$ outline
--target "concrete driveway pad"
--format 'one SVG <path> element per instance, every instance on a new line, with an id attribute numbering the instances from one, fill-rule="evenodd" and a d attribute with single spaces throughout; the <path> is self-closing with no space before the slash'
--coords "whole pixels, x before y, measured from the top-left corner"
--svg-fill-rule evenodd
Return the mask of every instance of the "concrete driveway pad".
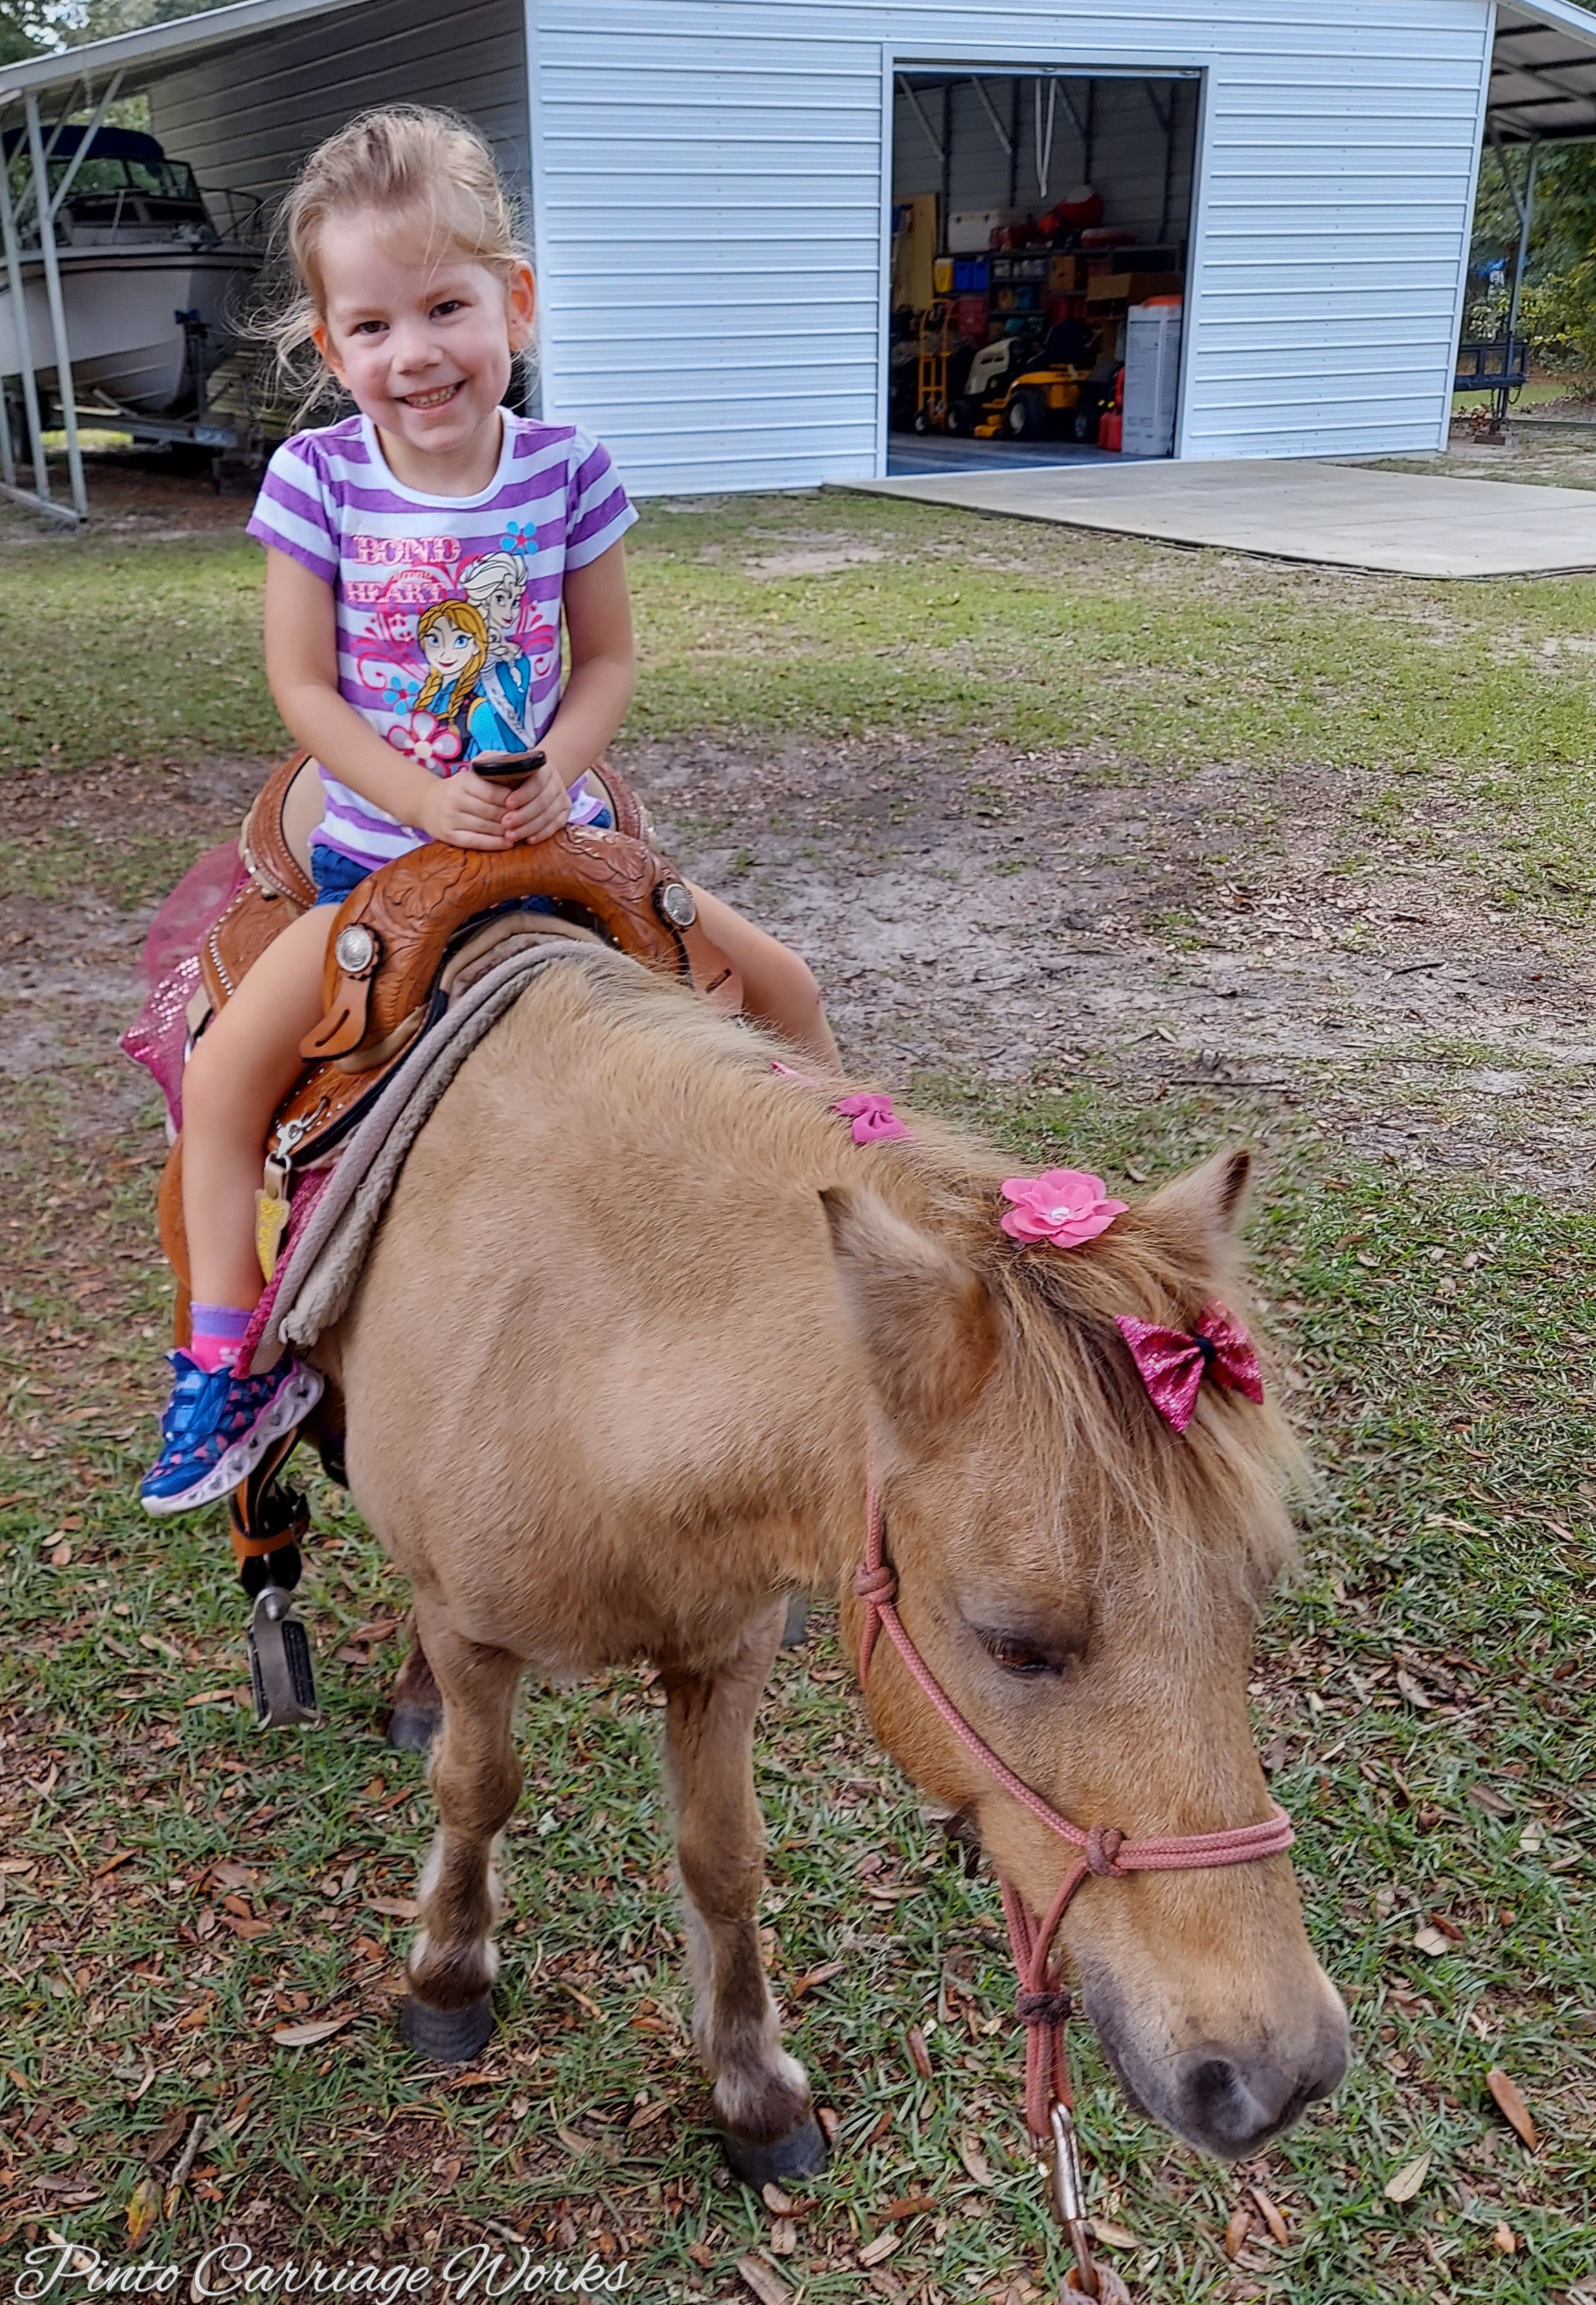
<path id="1" fill-rule="evenodd" d="M 851 489 L 946 506 L 1303 561 L 1430 578 L 1519 576 L 1596 569 L 1596 491 L 1420 475 L 1320 461 L 1219 460 L 1158 462 L 904 477 L 845 483 Z"/>

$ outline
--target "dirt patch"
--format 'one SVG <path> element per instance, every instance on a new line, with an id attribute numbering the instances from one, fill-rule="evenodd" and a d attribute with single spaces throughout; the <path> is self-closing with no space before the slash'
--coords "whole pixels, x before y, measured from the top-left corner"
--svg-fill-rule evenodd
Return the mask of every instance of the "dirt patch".
<path id="1" fill-rule="evenodd" d="M 71 1088 L 70 1132 L 80 1143 L 105 1144 L 138 1118 L 155 1118 L 153 1091 L 132 1065 L 105 1063 L 144 996 L 140 955 L 153 906 L 201 848 L 233 834 L 269 763 L 216 759 L 196 767 L 149 769 L 70 780 L 48 773 L 8 779 L 4 892 L 0 894 L 0 1072 L 26 1097 L 28 1081 Z M 126 886 L 130 859 L 139 865 L 133 891 Z"/>
<path id="2" fill-rule="evenodd" d="M 208 459 L 185 463 L 179 456 L 110 452 L 84 457 L 90 511 L 87 524 L 72 532 L 76 537 L 129 538 L 158 542 L 187 535 L 242 529 L 252 509 L 259 476 L 227 474 L 221 490 L 214 484 Z M 0 499 L 0 540 L 7 549 L 36 543 L 59 542 L 67 532 L 62 523 L 7 499 Z M 65 506 L 71 501 L 64 459 L 50 458 L 52 497 Z"/>
<path id="3" fill-rule="evenodd" d="M 1590 951 L 1483 903 L 1438 823 L 1426 868 L 1371 839 L 1355 872 L 1348 870 L 1346 828 L 1371 795 L 1355 777 L 1304 770 L 1291 779 L 1288 814 L 1277 819 L 1248 774 L 1218 765 L 1185 782 L 1138 775 L 1090 756 L 981 753 L 959 761 L 904 748 L 818 751 L 794 745 L 763 761 L 710 748 L 627 756 L 675 844 L 703 880 L 803 950 L 821 976 L 844 1046 L 853 1060 L 891 1077 L 911 1070 L 972 1072 L 1010 1082 L 1060 1080 L 1084 1071 L 1141 1091 L 1208 1084 L 1306 1099 L 1359 1149 L 1579 1189 L 1596 1158 L 1596 1125 L 1570 1081 L 1596 1060 Z"/>
<path id="4" fill-rule="evenodd" d="M 1560 422 L 1554 416 L 1537 411 L 1520 417 L 1510 412 L 1506 433 L 1493 441 L 1466 418 L 1454 421 L 1447 452 L 1430 456 L 1405 456 L 1380 460 L 1379 468 L 1473 480 L 1492 479 L 1528 484 L 1596 489 L 1596 420 Z"/>
<path id="5" fill-rule="evenodd" d="M 817 968 L 849 1061 L 889 1080 L 935 1072 L 1036 1086 L 1089 1077 L 1136 1095 L 1195 1087 L 1303 1102 L 1359 1152 L 1448 1169 L 1480 1168 L 1557 1192 L 1582 1191 L 1596 1170 L 1596 1123 L 1585 1086 L 1596 1053 L 1590 940 L 1569 940 L 1485 903 L 1437 822 L 1428 863 L 1369 838 L 1351 868 L 1347 830 L 1370 796 L 1355 777 L 1305 770 L 1291 780 L 1288 811 L 1276 815 L 1248 775 L 1220 764 L 1186 781 L 1142 775 L 1083 753 L 1039 756 L 792 744 L 760 758 L 725 747 L 622 747 L 621 757 L 653 803 L 664 839 L 698 877 L 802 950 Z M 151 904 L 87 889 L 69 861 L 103 836 L 113 788 L 42 777 L 19 782 L 10 825 L 15 893 L 0 902 L 0 1071 L 19 1081 L 98 1061 L 142 997 L 138 956 Z M 204 844 L 231 836 L 267 763 L 216 760 L 197 770 L 151 770 L 115 787 L 119 839 L 145 850 L 144 877 L 163 889 Z M 85 1093 L 76 1125 L 89 1135 L 123 1127 L 146 1103 L 132 1068 Z M 30 889 L 27 860 L 38 855 L 54 868 Z"/>
<path id="6" fill-rule="evenodd" d="M 742 564 L 751 573 L 769 577 L 781 577 L 833 573 L 851 567 L 881 562 L 889 557 L 883 549 L 862 542 L 839 544 L 833 540 L 818 540 L 815 544 L 747 559 Z"/>

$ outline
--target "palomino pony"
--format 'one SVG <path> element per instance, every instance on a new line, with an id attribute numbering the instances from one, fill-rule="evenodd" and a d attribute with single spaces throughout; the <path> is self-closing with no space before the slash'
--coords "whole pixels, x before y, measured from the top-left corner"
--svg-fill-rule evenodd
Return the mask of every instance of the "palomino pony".
<path id="1" fill-rule="evenodd" d="M 522 1674 L 565 1681 L 644 1656 L 658 1666 L 696 2002 L 695 2034 L 734 2168 L 797 2169 L 815 2132 L 804 2070 L 785 2051 L 758 1942 L 763 1850 L 751 1764 L 755 1716 L 793 1591 L 831 1586 L 857 1647 L 869 1461 L 879 1482 L 903 1629 L 965 1721 L 1046 1803 L 1135 1838 L 1255 1827 L 1272 1814 L 1246 1717 L 1248 1656 L 1259 1603 L 1287 1553 L 1295 1449 L 1278 1411 L 1207 1383 L 1184 1437 L 1157 1413 L 1116 1323 L 1122 1314 L 1186 1328 L 1216 1292 L 1238 1301 L 1234 1219 L 1248 1156 L 1211 1160 L 1074 1250 L 1021 1246 L 998 1230 L 1000 1169 L 991 1152 L 926 1119 L 904 1141 L 860 1144 L 829 1108 L 839 1089 L 780 1077 L 771 1045 L 618 955 L 594 948 L 546 968 L 455 1079 L 409 1157 L 352 1308 L 318 1352 L 344 1395 L 352 1495 L 413 1591 L 417 1633 L 443 1697 L 429 1776 L 439 1815 L 409 1960 L 411 2040 L 442 2058 L 472 2055 L 490 2026 L 499 1844 L 523 1781 L 511 1732 Z M 1286 1856 L 1224 1870 L 1123 1873 L 1089 1881 L 1062 1922 L 1087 2009 L 1128 2096 L 1168 2129 L 1220 2156 L 1251 2153 L 1339 2081 L 1347 2054 L 1344 2009 L 1310 1950 Z M 887 1640 L 878 1644 L 867 1693 L 877 1735 L 916 1782 L 969 1818 L 1013 1892 L 1037 1915 L 1052 1903 L 1070 1855 L 955 1736 Z"/>

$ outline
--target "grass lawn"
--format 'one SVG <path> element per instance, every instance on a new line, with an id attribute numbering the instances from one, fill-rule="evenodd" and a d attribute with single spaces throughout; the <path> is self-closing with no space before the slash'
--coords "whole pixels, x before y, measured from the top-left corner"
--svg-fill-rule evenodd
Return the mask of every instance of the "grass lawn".
<path id="1" fill-rule="evenodd" d="M 1528 1065 L 1527 1030 L 1482 998 L 1447 1026 L 1400 1005 L 1473 945 L 1523 954 L 1525 985 L 1586 988 L 1596 583 L 1435 585 L 1335 575 L 860 499 L 812 497 L 648 508 L 632 554 L 645 668 L 630 752 L 678 844 L 779 921 L 835 869 L 834 930 L 809 945 L 862 1062 L 908 1049 L 893 1084 L 976 1120 L 1014 1147 L 1144 1183 L 1239 1135 L 1264 1153 L 1253 1250 L 1324 1484 L 1297 1576 L 1269 1609 L 1252 1697 L 1274 1790 L 1295 1818 L 1311 1934 L 1352 2007 L 1360 2058 L 1339 2097 L 1258 2164 L 1226 2171 L 1131 2115 L 1083 2041 L 1083 2123 L 1116 2261 L 1140 2299 L 1534 2304 L 1596 2296 L 1596 2018 L 1592 1294 L 1587 1063 L 1571 1043 L 1498 1107 L 1473 1084 Z M 242 1613 L 217 1515 L 155 1532 L 130 1500 L 149 1442 L 166 1292 L 151 1243 L 159 1128 L 109 1042 L 125 1011 L 141 918 L 281 741 L 259 670 L 254 549 L 226 531 L 159 541 L 0 540 L 0 656 L 20 717 L 0 736 L 1 1169 L 7 1252 L 0 1316 L 5 1840 L 0 1863 L 0 2270 L 53 2233 L 127 2256 L 129 2212 L 155 2215 L 142 2253 L 190 2267 L 208 2242 L 434 2265 L 494 2226 L 544 2252 L 625 2260 L 644 2298 L 748 2298 L 748 2253 L 804 2301 L 1050 2297 L 1062 2270 L 1017 2122 L 1019 2048 L 992 1885 L 964 1880 L 914 1796 L 870 1748 L 829 1624 L 777 1666 L 761 1744 L 772 1972 L 797 2049 L 842 2125 L 835 2169 L 783 2220 L 717 2172 L 692 2053 L 646 1673 L 525 1701 L 526 1794 L 509 1840 L 500 2029 L 474 2073 L 437 2079 L 396 2046 L 391 1991 L 430 1814 L 419 1768 L 378 1733 L 405 1595 L 335 1493 L 318 1483 L 308 1584 L 328 1719 L 318 1733 L 259 1739 L 242 1702 Z M 1269 967 L 1318 955 L 1381 1015 L 1383 1036 L 1346 1061 L 1298 1058 L 1284 1087 L 1200 1064 L 1154 1006 L 1120 1037 L 1059 1025 L 1005 1066 L 989 1044 L 1055 951 L 1165 999 L 1307 852 L 1344 912 L 1293 914 Z M 846 905 L 885 918 L 908 854 L 962 942 L 994 947 L 1026 905 L 1034 795 L 1063 844 L 1114 846 L 1114 904 L 1044 911 L 1018 975 L 969 1028 L 946 1025 L 947 981 L 888 953 L 853 985 Z M 1567 1150 L 1535 1191 L 1505 1121 L 1515 1110 Z M 1527 2152 L 1487 2092 L 1497 2066 L 1523 2088 L 1541 2139 Z M 1256 2186 L 1286 2218 L 1283 2244 L 1256 2213 L 1227 2256 Z M 273 2031 L 321 2019 L 337 2029 L 295 2048 Z"/>

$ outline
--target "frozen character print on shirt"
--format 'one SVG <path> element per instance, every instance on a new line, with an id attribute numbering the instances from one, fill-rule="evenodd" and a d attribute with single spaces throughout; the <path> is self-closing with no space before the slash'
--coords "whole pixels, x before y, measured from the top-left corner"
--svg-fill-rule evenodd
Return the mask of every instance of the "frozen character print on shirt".
<path id="1" fill-rule="evenodd" d="M 522 556 L 502 550 L 480 556 L 454 572 L 450 594 L 431 599 L 408 624 L 414 637 L 408 649 L 391 608 L 368 632 L 373 653 L 362 659 L 361 675 L 369 687 L 380 685 L 408 719 L 387 731 L 390 742 L 448 774 L 480 754 L 517 753 L 535 745 L 533 685 L 557 671 L 558 652 L 556 636 L 527 594 L 531 573 Z M 410 664 L 377 654 L 377 643 L 403 648 Z M 417 650 L 425 668 L 418 683 L 412 666 Z"/>
<path id="2" fill-rule="evenodd" d="M 415 710 L 459 727 L 469 712 L 476 694 L 480 677 L 488 661 L 488 634 L 483 617 L 469 600 L 446 600 L 426 608 L 417 619 L 416 639 L 428 668 L 415 699 Z"/>
<path id="3" fill-rule="evenodd" d="M 483 617 L 488 636 L 488 655 L 468 723 L 470 753 L 518 752 L 532 746 L 531 694 L 534 675 L 550 670 L 556 648 L 555 636 L 533 606 L 530 628 L 522 637 L 523 607 L 531 573 L 521 555 L 504 549 L 479 557 L 462 569 L 458 582 L 466 600 Z"/>

